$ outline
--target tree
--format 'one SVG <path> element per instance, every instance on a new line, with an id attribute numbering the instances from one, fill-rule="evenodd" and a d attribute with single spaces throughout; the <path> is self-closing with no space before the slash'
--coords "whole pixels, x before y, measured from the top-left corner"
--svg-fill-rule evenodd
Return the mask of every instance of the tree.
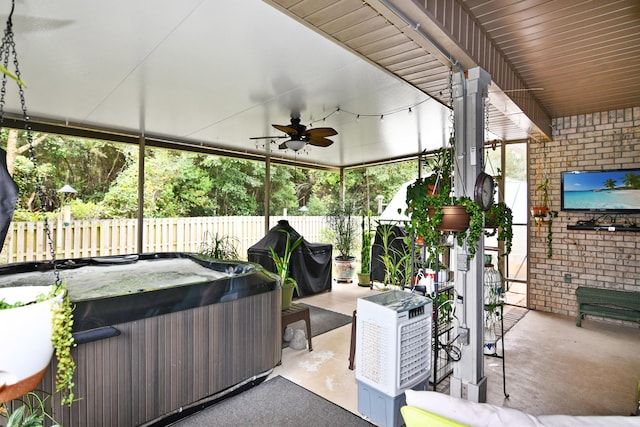
<path id="1" fill-rule="evenodd" d="M 607 179 L 604 183 L 605 188 L 610 189 L 614 189 L 615 187 L 615 180 L 611 179 Z"/>
<path id="2" fill-rule="evenodd" d="M 627 188 L 636 189 L 640 188 L 640 175 L 636 175 L 632 172 L 630 172 L 624 175 L 623 182 Z"/>

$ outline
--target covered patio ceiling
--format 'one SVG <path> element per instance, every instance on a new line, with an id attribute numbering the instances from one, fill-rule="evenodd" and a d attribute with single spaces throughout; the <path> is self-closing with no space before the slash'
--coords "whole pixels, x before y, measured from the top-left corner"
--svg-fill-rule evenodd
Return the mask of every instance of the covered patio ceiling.
<path id="1" fill-rule="evenodd" d="M 635 106 L 640 98 L 640 6 L 636 0 L 605 1 L 533 0 L 522 2 L 465 0 L 415 2 L 411 0 L 240 0 L 126 1 L 18 0 L 13 18 L 16 43 L 30 117 L 36 130 L 94 136 L 111 134 L 112 139 L 137 142 L 143 134 L 149 144 L 225 153 L 259 159 L 270 153 L 272 160 L 335 169 L 411 157 L 443 145 L 450 133 L 448 80 L 452 63 L 466 70 L 480 65 L 494 77 L 489 93 L 489 129 L 498 139 L 548 139 L 551 134 L 551 118 Z M 299 116 L 307 127 L 332 127 L 339 132 L 330 148 L 308 147 L 298 152 L 277 148 L 283 139 L 250 139 L 263 136 L 284 136 L 270 125 L 288 125 L 292 116 Z M 12 117 L 20 118 L 20 104 L 13 88 L 8 91 L 5 111 Z M 5 21 L 11 6 L 7 3 L 1 19 Z"/>

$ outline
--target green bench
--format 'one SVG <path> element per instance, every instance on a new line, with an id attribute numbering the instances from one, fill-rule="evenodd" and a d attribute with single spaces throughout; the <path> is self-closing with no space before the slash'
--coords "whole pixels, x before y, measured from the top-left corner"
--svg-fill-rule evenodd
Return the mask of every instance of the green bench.
<path id="1" fill-rule="evenodd" d="M 585 315 L 592 315 L 631 321 L 640 322 L 640 292 L 588 287 L 581 286 L 576 289 L 576 295 L 578 304 L 578 308 L 576 325 L 581 327 L 581 321 Z"/>

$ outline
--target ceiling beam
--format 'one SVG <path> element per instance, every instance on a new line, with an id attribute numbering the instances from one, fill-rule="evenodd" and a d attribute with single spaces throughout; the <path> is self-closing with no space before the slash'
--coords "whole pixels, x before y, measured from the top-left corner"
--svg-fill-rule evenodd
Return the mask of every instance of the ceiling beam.
<path id="1" fill-rule="evenodd" d="M 413 0 L 368 0 L 380 13 L 397 26 L 399 17 L 406 24 L 399 28 L 429 53 L 454 64 L 458 61 L 465 71 L 471 68 L 480 67 L 490 73 L 493 82 L 489 95 L 489 101 L 518 127 L 532 136 L 551 138 L 551 118 L 522 80 L 511 64 L 469 12 L 463 6 L 462 2 L 455 0 L 445 1 L 425 0 L 421 2 Z"/>

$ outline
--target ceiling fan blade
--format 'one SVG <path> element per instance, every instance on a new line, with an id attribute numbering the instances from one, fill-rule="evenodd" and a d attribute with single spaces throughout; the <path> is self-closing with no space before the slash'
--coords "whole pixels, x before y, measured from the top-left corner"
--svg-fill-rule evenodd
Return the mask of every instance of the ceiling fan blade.
<path id="1" fill-rule="evenodd" d="M 295 128 L 288 126 L 273 124 L 272 125 L 273 127 L 289 135 L 297 135 L 297 131 Z"/>
<path id="2" fill-rule="evenodd" d="M 314 136 L 307 141 L 311 145 L 322 147 L 327 147 L 334 143 L 333 142 L 333 141 L 323 137 L 316 137 Z"/>
<path id="3" fill-rule="evenodd" d="M 321 128 L 313 128 L 309 129 L 304 132 L 305 135 L 311 137 L 309 138 L 318 137 L 325 137 L 337 135 L 338 133 L 335 129 L 327 127 L 323 127 Z"/>
<path id="4" fill-rule="evenodd" d="M 279 144 L 278 148 L 281 149 L 288 149 L 287 144 L 286 146 L 286 141 L 284 142 L 280 144 Z"/>
<path id="5" fill-rule="evenodd" d="M 248 138 L 251 140 L 264 139 L 280 139 L 289 138 L 289 136 L 285 136 L 281 135 L 279 136 L 268 136 L 256 137 L 252 137 Z"/>

